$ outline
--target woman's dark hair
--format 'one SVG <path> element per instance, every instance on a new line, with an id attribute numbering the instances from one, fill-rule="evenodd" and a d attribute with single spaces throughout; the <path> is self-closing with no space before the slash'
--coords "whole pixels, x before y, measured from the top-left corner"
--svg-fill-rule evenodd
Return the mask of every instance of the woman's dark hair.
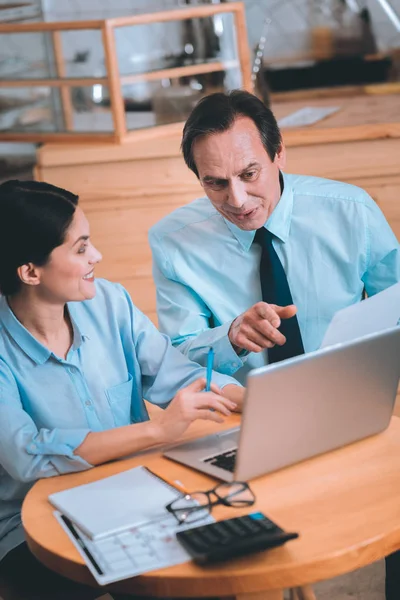
<path id="1" fill-rule="evenodd" d="M 253 121 L 259 132 L 261 140 L 269 157 L 273 161 L 282 144 L 281 134 L 275 118 L 271 110 L 264 105 L 256 96 L 248 92 L 240 90 L 235 90 L 227 94 L 223 93 L 215 93 L 202 98 L 194 108 L 187 120 L 184 127 L 181 147 L 186 165 L 199 177 L 197 169 L 193 156 L 193 143 L 200 136 L 224 132 L 230 128 L 238 117 L 248 117 Z"/>
<path id="2" fill-rule="evenodd" d="M 52 251 L 64 242 L 66 232 L 72 221 L 78 200 L 78 196 L 61 188 L 43 182 L 10 180 L 0 185 L 0 293 L 6 296 L 11 296 L 19 291 L 22 283 L 16 270 L 24 264 L 31 263 L 42 267 L 47 262 Z"/>

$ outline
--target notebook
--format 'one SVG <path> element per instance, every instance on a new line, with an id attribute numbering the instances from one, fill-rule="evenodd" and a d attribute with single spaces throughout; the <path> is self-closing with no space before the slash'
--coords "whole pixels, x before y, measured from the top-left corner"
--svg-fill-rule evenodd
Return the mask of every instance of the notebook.
<path id="1" fill-rule="evenodd" d="M 90 483 L 52 494 L 48 498 L 51 504 L 81 529 L 89 538 L 96 540 L 148 522 L 163 519 L 168 514 L 164 506 L 179 496 L 178 490 L 143 466 L 139 466 L 106 478 Z"/>

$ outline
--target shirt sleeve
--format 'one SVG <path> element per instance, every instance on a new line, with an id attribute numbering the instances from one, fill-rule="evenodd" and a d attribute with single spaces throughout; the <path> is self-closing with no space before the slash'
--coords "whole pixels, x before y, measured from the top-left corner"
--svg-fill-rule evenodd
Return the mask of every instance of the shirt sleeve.
<path id="1" fill-rule="evenodd" d="M 153 324 L 138 308 L 134 306 L 128 292 L 121 286 L 131 313 L 132 332 L 136 355 L 140 367 L 142 388 L 144 398 L 150 402 L 165 408 L 180 389 L 187 386 L 199 378 L 206 378 L 206 369 L 186 357 L 177 349 L 173 347 L 169 338 L 160 332 Z M 229 384 L 240 385 L 236 380 L 228 376 L 213 371 L 212 381 L 222 388 Z"/>
<path id="2" fill-rule="evenodd" d="M 231 321 L 213 327 L 213 316 L 209 308 L 197 294 L 177 279 L 170 264 L 160 246 L 158 240 L 150 236 L 150 240 L 153 256 L 153 275 L 157 292 L 157 312 L 160 331 L 165 333 L 171 338 L 172 344 L 190 359 L 201 365 L 206 366 L 208 349 L 211 345 L 214 350 L 214 367 L 218 372 L 231 375 L 241 368 L 246 360 L 248 355 L 238 356 L 231 344 L 228 335 Z"/>
<path id="3" fill-rule="evenodd" d="M 400 245 L 382 212 L 375 202 L 367 195 L 367 200 L 365 206 L 367 254 L 366 263 L 366 269 L 362 279 L 364 283 L 367 294 L 371 296 L 399 282 L 400 280 Z"/>
<path id="4" fill-rule="evenodd" d="M 41 478 L 89 469 L 93 466 L 74 453 L 77 447 L 83 442 L 90 430 L 86 429 L 38 429 L 32 419 L 24 409 L 21 400 L 16 382 L 10 370 L 0 358 L 0 462 L 3 467 L 13 479 L 23 482 L 31 482 Z"/>

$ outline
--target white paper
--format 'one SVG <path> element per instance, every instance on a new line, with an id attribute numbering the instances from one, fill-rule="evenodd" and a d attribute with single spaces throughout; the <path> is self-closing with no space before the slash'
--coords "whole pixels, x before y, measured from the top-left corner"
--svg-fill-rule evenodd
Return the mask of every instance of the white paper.
<path id="1" fill-rule="evenodd" d="M 373 296 L 339 311 L 334 316 L 326 332 L 320 347 L 322 348 L 353 340 L 394 327 L 400 323 L 400 282 L 383 291 Z"/>
<path id="2" fill-rule="evenodd" d="M 179 531 L 215 522 L 211 515 L 200 521 L 189 525 L 178 526 L 177 522 L 173 516 L 169 515 L 162 521 L 131 528 L 116 534 L 97 540 L 91 539 L 73 523 L 74 530 L 80 537 L 81 543 L 74 537 L 63 521 L 61 513 L 56 510 L 53 514 L 82 557 L 93 576 L 100 585 L 104 585 L 117 581 L 133 577 L 143 573 L 184 563 L 190 561 L 191 557 L 178 541 L 175 534 Z M 84 546 L 88 550 L 101 570 L 102 574 L 96 569 L 85 551 Z"/>
<path id="3" fill-rule="evenodd" d="M 332 114 L 340 109 L 340 107 L 313 107 L 305 107 L 294 112 L 278 120 L 279 127 L 300 127 L 313 124 Z"/>

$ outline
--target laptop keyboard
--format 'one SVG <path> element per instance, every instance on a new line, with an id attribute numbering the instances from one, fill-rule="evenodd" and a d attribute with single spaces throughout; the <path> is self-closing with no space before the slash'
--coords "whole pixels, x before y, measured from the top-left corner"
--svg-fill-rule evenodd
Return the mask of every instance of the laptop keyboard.
<path id="1" fill-rule="evenodd" d="M 203 462 L 209 463 L 209 464 L 223 469 L 233 473 L 234 472 L 236 457 L 237 449 L 233 449 L 225 452 L 203 460 Z"/>

